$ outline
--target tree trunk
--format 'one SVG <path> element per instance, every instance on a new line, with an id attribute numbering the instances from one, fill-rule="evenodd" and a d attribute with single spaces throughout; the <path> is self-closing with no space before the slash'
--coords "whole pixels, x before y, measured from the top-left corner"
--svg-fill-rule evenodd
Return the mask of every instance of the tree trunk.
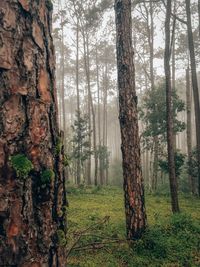
<path id="1" fill-rule="evenodd" d="M 98 156 L 97 152 L 96 137 L 96 118 L 95 109 L 94 107 L 92 95 L 90 83 L 90 63 L 89 46 L 89 37 L 87 33 L 86 36 L 86 42 L 87 66 L 87 77 L 88 85 L 89 97 L 92 114 L 93 133 L 93 149 L 95 164 L 94 169 L 95 167 L 94 174 L 94 182 L 95 186 L 97 186 L 98 166 Z"/>
<path id="2" fill-rule="evenodd" d="M 34 267 L 47 266 L 66 266 L 65 249 L 64 249 L 66 229 L 63 208 L 66 204 L 65 181 L 63 174 L 61 141 L 58 130 L 56 94 L 55 87 L 55 66 L 54 51 L 51 33 L 51 15 L 50 6 L 46 7 L 46 0 L 32 1 L 20 0 L 16 1 L 0 1 L 1 25 L 0 70 L 0 123 L 1 127 L 0 138 L 0 252 L 0 266 Z"/>
<path id="3" fill-rule="evenodd" d="M 107 148 L 107 113 L 108 95 L 108 63 L 106 59 L 105 67 L 104 84 L 104 97 L 103 114 L 103 146 Z M 106 166 L 106 169 L 103 169 L 103 183 L 106 184 L 108 183 L 108 169 Z M 105 162 L 105 159 L 102 160 Z M 103 165 L 105 165 L 104 163 Z"/>
<path id="4" fill-rule="evenodd" d="M 77 102 L 77 117 L 79 123 L 80 121 L 80 101 L 79 84 L 79 22 L 77 18 L 76 38 L 76 84 Z M 76 177 L 77 175 L 76 181 L 77 179 L 77 184 L 80 184 L 81 180 L 81 150 L 80 145 L 78 142 L 79 147 L 78 148 L 77 166 L 77 170 Z"/>
<path id="5" fill-rule="evenodd" d="M 196 61 L 194 47 L 193 35 L 192 31 L 191 18 L 190 4 L 190 0 L 186 0 L 185 2 L 186 4 L 187 22 L 188 40 L 188 44 L 190 55 L 191 73 L 192 79 L 192 83 L 194 99 L 195 116 L 196 132 L 197 151 L 198 169 L 198 193 L 200 197 L 200 111 L 199 96 L 198 85 L 196 69 Z"/>
<path id="6" fill-rule="evenodd" d="M 61 63 L 61 89 L 62 109 L 63 115 L 62 113 L 63 123 L 64 141 L 65 145 L 66 144 L 66 140 L 65 136 L 66 132 L 66 120 L 65 103 L 65 64 L 64 47 L 64 34 L 63 23 L 63 19 L 61 15 Z"/>
<path id="7" fill-rule="evenodd" d="M 186 102 L 187 120 L 187 131 L 186 129 L 187 135 L 187 146 L 188 160 L 191 161 L 192 153 L 192 141 L 191 136 L 192 128 L 191 121 L 192 123 L 191 110 L 191 92 L 190 79 L 189 68 L 187 68 L 186 71 Z M 192 194 L 195 194 L 195 190 L 194 179 L 190 174 L 188 177 L 190 187 Z"/>
<path id="8" fill-rule="evenodd" d="M 141 165 L 140 146 L 138 126 L 137 107 L 137 99 L 135 87 L 135 73 L 133 61 L 132 33 L 131 16 L 131 0 L 115 0 L 116 27 L 117 35 L 116 43 L 117 51 L 118 82 L 119 96 L 119 116 L 122 142 L 121 149 L 122 147 L 123 169 L 125 202 L 125 204 L 127 239 L 131 240 L 140 238 L 146 227 L 146 216 L 144 198 L 144 189 Z"/>
<path id="9" fill-rule="evenodd" d="M 152 190 L 155 191 L 156 191 L 157 187 L 158 173 L 158 151 L 159 147 L 158 146 L 159 142 L 158 144 L 159 140 L 158 142 L 158 136 L 156 136 L 152 139 L 154 139 L 154 153 L 153 166 L 153 170 L 152 185 Z"/>
<path id="10" fill-rule="evenodd" d="M 173 24 L 172 41 L 172 91 L 176 92 L 176 37 L 175 39 L 176 31 L 176 18 L 173 18 Z M 177 147 L 176 141 L 176 137 L 177 135 L 175 131 L 173 131 L 173 141 L 174 151 L 176 151 Z M 176 16 L 177 4 L 175 0 L 174 3 L 173 14 L 175 14 Z"/>
<path id="11" fill-rule="evenodd" d="M 199 23 L 198 27 L 199 29 L 199 39 L 200 37 L 200 0 L 198 0 L 198 11 Z"/>
<path id="12" fill-rule="evenodd" d="M 99 65 L 98 56 L 98 52 L 97 43 L 96 45 L 96 74 L 97 84 L 97 88 L 98 104 L 98 145 L 100 148 L 101 144 L 101 121 L 100 104 L 100 93 L 99 76 Z M 99 167 L 100 164 L 100 158 L 101 157 L 97 158 L 97 163 Z M 99 177 L 99 182 L 101 185 L 101 177 Z"/>
<path id="13" fill-rule="evenodd" d="M 173 127 L 172 96 L 171 76 L 170 65 L 170 56 L 171 58 L 170 43 L 171 40 L 170 35 L 170 27 L 171 5 L 171 0 L 168 0 L 167 3 L 166 13 L 165 30 L 165 48 L 164 65 L 165 69 L 166 85 L 166 99 L 167 121 L 167 135 L 168 155 L 169 177 L 170 184 L 171 198 L 172 209 L 173 213 L 178 212 L 179 212 L 178 196 L 178 192 L 177 178 L 175 172 L 174 148 L 173 143 Z"/>

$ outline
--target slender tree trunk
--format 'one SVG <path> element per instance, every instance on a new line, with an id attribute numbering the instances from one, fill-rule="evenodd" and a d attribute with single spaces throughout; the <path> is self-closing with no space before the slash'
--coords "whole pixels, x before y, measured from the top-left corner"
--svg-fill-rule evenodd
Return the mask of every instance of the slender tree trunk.
<path id="1" fill-rule="evenodd" d="M 62 101 L 63 123 L 64 138 L 64 142 L 66 145 L 66 140 L 65 136 L 66 130 L 66 119 L 65 102 L 65 70 L 65 64 L 64 47 L 64 37 L 63 20 L 61 15 L 61 63 L 62 61 L 61 70 L 61 95 Z"/>
<path id="2" fill-rule="evenodd" d="M 88 89 L 87 87 L 88 93 L 87 99 L 88 98 L 87 104 L 88 108 L 89 126 L 89 141 L 88 139 L 89 145 L 89 153 L 91 153 L 92 142 L 91 137 L 92 133 L 91 122 L 91 107 L 90 90 L 90 74 L 88 68 L 88 63 L 87 46 L 87 39 L 86 34 L 84 29 L 82 29 L 83 40 L 84 54 L 84 62 L 85 72 L 87 83 Z M 87 177 L 87 184 L 90 185 L 91 183 L 91 155 L 89 155 L 89 157 L 87 161 L 87 173 L 86 171 Z"/>
<path id="3" fill-rule="evenodd" d="M 77 117 L 79 123 L 80 121 L 80 101 L 79 84 L 79 22 L 77 18 L 76 38 L 76 85 L 77 103 Z M 80 145 L 79 143 L 78 149 L 77 166 L 77 176 L 76 181 L 77 179 L 77 184 L 80 184 L 81 180 L 81 150 Z"/>
<path id="4" fill-rule="evenodd" d="M 96 152 L 97 151 L 96 147 L 96 126 L 95 111 L 92 97 L 90 79 L 90 69 L 89 50 L 89 42 L 88 33 L 84 34 L 86 33 L 83 30 L 84 48 L 84 58 L 85 66 L 86 76 L 88 87 L 88 100 L 90 108 L 92 113 L 93 131 L 93 144 L 95 163 L 95 171 L 94 180 L 94 184 L 97 185 L 98 167 L 98 156 Z M 90 170 L 90 175 L 88 176 L 88 184 L 91 184 L 91 172 Z M 91 170 L 91 158 L 90 160 L 90 168 Z"/>
<path id="5" fill-rule="evenodd" d="M 105 73 L 104 90 L 104 102 L 103 119 L 103 146 L 107 148 L 107 110 L 108 94 L 108 63 L 106 60 L 105 67 Z M 103 170 L 104 174 L 104 179 L 103 181 L 106 185 L 108 182 L 108 168 L 106 167 L 107 168 Z M 102 160 L 105 161 L 105 159 Z"/>
<path id="6" fill-rule="evenodd" d="M 97 83 L 97 87 L 98 103 L 98 145 L 100 148 L 101 144 L 101 121 L 100 104 L 100 93 L 99 76 L 99 68 L 98 53 L 98 49 L 96 44 L 96 73 Z M 97 167 L 99 166 L 100 169 L 100 158 L 99 156 L 97 163 Z M 101 185 L 101 177 L 99 177 L 99 182 Z"/>
<path id="7" fill-rule="evenodd" d="M 191 110 L 191 92 L 190 79 L 189 68 L 187 68 L 186 71 L 186 102 L 187 120 L 187 149 L 188 157 L 189 161 L 191 161 L 192 153 L 192 143 L 191 136 L 192 128 L 191 121 L 192 123 Z M 195 189 L 194 180 L 192 176 L 190 175 L 189 174 L 188 178 L 190 186 L 190 187 L 192 194 L 195 194 Z"/>
<path id="8" fill-rule="evenodd" d="M 89 46 L 89 38 L 87 33 L 86 38 L 87 60 L 87 73 L 89 96 L 91 108 L 92 114 L 93 133 L 93 148 L 95 164 L 94 180 L 94 183 L 97 187 L 98 165 L 98 157 L 97 153 L 96 136 L 96 117 L 94 105 L 92 95 L 90 83 L 90 63 Z"/>
<path id="9" fill-rule="evenodd" d="M 199 23 L 198 27 L 199 29 L 199 39 L 200 37 L 200 0 L 198 0 L 198 11 Z"/>
<path id="10" fill-rule="evenodd" d="M 146 227 L 146 216 L 144 198 L 144 190 L 141 163 L 140 147 L 137 112 L 137 99 L 135 87 L 135 73 L 133 61 L 132 33 L 131 16 L 131 0 L 115 0 L 116 27 L 117 35 L 116 43 L 117 49 L 118 84 L 119 94 L 119 116 L 121 132 L 122 144 L 123 171 L 124 183 L 125 205 L 127 239 L 131 240 L 140 238 Z"/>
<path id="11" fill-rule="evenodd" d="M 174 148 L 173 143 L 173 122 L 172 101 L 172 90 L 171 81 L 170 60 L 171 55 L 170 46 L 170 40 L 171 42 L 170 33 L 171 33 L 170 28 L 171 5 L 171 0 L 168 0 L 167 3 L 166 13 L 165 30 L 165 50 L 164 65 L 165 69 L 166 85 L 166 96 L 167 118 L 167 135 L 168 155 L 169 177 L 170 184 L 171 198 L 172 209 L 173 213 L 178 212 L 179 212 L 178 195 L 178 191 L 177 178 L 175 172 Z"/>
<path id="12" fill-rule="evenodd" d="M 67 205 L 65 190 L 65 183 L 62 164 L 63 148 L 58 150 L 58 143 L 62 142 L 63 137 L 59 137 L 57 114 L 57 107 L 55 86 L 54 53 L 51 32 L 51 12 L 46 6 L 46 1 L 0 1 L 1 20 L 0 75 L 0 123 L 1 127 L 0 138 L 0 252 L 0 266 L 38 267 L 43 266 L 56 267 L 66 267 L 65 249 L 63 245 L 65 241 L 66 228 L 63 209 L 63 205 Z"/>
<path id="13" fill-rule="evenodd" d="M 154 90 L 155 88 L 154 69 L 154 17 L 153 4 L 150 0 L 149 6 L 150 4 L 149 12 L 147 7 L 145 3 L 145 5 L 147 18 L 147 26 L 148 38 L 148 42 L 150 50 L 150 76 L 151 86 L 151 90 Z M 154 136 L 153 139 L 154 152 L 153 167 L 152 180 L 152 184 L 151 188 L 154 190 L 156 190 L 157 186 L 158 174 L 158 136 Z M 150 16 L 150 23 L 149 20 L 149 14 Z"/>
<path id="14" fill-rule="evenodd" d="M 198 169 L 198 193 L 200 197 L 200 111 L 199 96 L 198 85 L 196 69 L 196 61 L 194 47 L 193 35 L 192 31 L 191 18 L 190 4 L 190 0 L 186 0 L 185 2 L 186 4 L 187 22 L 188 40 L 188 44 L 190 55 L 191 73 L 192 79 L 192 83 L 194 99 L 195 116 L 196 132 L 197 151 Z"/>
<path id="15" fill-rule="evenodd" d="M 155 136 L 154 139 L 154 152 L 153 167 L 153 171 L 152 186 L 152 190 L 155 191 L 156 191 L 157 187 L 158 173 L 158 148 L 159 150 L 158 143 L 159 145 L 158 141 L 159 143 L 158 139 L 158 136 Z"/>
<path id="16" fill-rule="evenodd" d="M 172 91 L 175 91 L 176 89 L 176 52 L 175 47 L 176 43 L 175 42 L 176 26 L 176 21 L 174 18 L 174 23 L 173 27 L 174 27 L 173 31 L 172 50 Z M 173 139 L 174 151 L 176 151 L 176 146 L 177 148 L 176 141 L 176 132 L 173 132 Z M 173 13 L 176 14 L 176 1 L 174 1 L 174 8 Z"/>

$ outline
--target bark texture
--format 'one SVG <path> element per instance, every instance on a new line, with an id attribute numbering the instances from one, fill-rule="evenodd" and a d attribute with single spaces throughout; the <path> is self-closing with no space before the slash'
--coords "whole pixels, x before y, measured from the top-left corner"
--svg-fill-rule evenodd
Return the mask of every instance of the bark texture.
<path id="1" fill-rule="evenodd" d="M 187 139 L 187 147 L 188 159 L 191 163 L 192 157 L 192 126 L 191 101 L 192 97 L 191 96 L 190 76 L 189 69 L 188 67 L 186 70 L 186 102 L 187 120 L 187 127 L 186 131 Z M 195 195 L 195 187 L 194 178 L 190 175 L 188 176 L 190 188 L 193 195 Z"/>
<path id="2" fill-rule="evenodd" d="M 125 204 L 127 239 L 131 240 L 140 238 L 146 227 L 146 216 L 144 198 L 144 190 L 141 163 L 140 148 L 138 128 L 137 107 L 137 99 L 135 87 L 135 73 L 133 61 L 132 33 L 131 16 L 131 0 L 116 0 L 115 3 L 116 20 L 117 40 L 117 55 L 118 77 L 119 99 L 119 114 L 122 143 L 123 170 L 124 182 Z"/>
<path id="3" fill-rule="evenodd" d="M 171 0 L 168 0 L 167 3 L 166 13 L 165 30 L 165 48 L 164 65 L 165 69 L 166 85 L 166 99 L 167 121 L 167 137 L 168 155 L 169 177 L 171 195 L 172 213 L 179 212 L 178 193 L 178 188 L 177 179 L 175 171 L 174 147 L 173 136 L 173 116 L 172 95 L 171 77 L 170 64 L 170 60 L 171 56 L 170 45 L 171 39 L 170 34 L 171 36 L 170 25 L 170 17 L 172 8 L 171 5 Z"/>
<path id="4" fill-rule="evenodd" d="M 64 243 L 66 227 L 64 218 L 65 214 L 63 207 L 66 203 L 65 185 L 62 162 L 63 150 L 58 130 L 54 67 L 55 61 L 53 44 L 51 34 L 51 2 L 43 0 L 39 1 L 20 0 L 16 1 L 5 0 L 0 2 L 0 266 L 38 267 L 57 266 L 66 266 L 65 259 L 65 249 L 59 245 Z M 21 156 L 22 160 L 18 161 Z"/>
<path id="5" fill-rule="evenodd" d="M 190 7 L 191 5 L 190 0 L 185 0 L 186 6 L 187 22 L 188 42 L 188 46 L 190 54 L 190 55 L 191 77 L 193 90 L 194 99 L 195 117 L 196 132 L 197 148 L 198 171 L 198 193 L 200 197 L 200 111 L 199 94 L 197 77 L 196 66 L 196 60 L 194 46 L 193 34 L 192 30 L 191 13 Z"/>

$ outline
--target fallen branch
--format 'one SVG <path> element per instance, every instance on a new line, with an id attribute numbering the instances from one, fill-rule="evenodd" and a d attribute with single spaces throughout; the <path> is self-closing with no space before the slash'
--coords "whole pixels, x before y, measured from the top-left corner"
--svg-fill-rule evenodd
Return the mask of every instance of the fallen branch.
<path id="1" fill-rule="evenodd" d="M 74 247 L 73 250 L 77 251 L 84 250 L 99 249 L 104 248 L 108 245 L 113 244 L 120 244 L 125 243 L 128 241 L 126 240 L 114 240 L 116 241 L 104 242 L 96 242 L 88 244 L 84 246 Z"/>
<path id="2" fill-rule="evenodd" d="M 85 229 L 79 232 L 75 232 L 74 235 L 76 237 L 77 237 L 73 244 L 72 245 L 69 249 L 66 256 L 68 258 L 70 254 L 75 248 L 75 247 L 83 236 L 85 236 L 88 231 L 93 230 L 97 227 L 101 225 L 103 225 L 109 221 L 110 217 L 111 216 L 105 216 L 104 218 L 97 223 L 93 225 L 92 225 Z"/>

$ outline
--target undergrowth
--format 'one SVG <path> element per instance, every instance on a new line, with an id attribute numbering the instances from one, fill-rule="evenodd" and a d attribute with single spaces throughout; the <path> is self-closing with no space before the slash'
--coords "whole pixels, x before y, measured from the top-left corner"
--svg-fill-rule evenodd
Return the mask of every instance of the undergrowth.
<path id="1" fill-rule="evenodd" d="M 119 267 L 123 266 L 138 267 L 181 266 L 191 267 L 200 265 L 200 203 L 199 199 L 188 196 L 181 196 L 180 200 L 180 204 L 182 211 L 180 214 L 171 215 L 170 204 L 170 199 L 164 196 L 146 195 L 146 202 L 148 217 L 148 227 L 142 239 L 129 244 L 125 240 L 125 229 L 123 199 L 123 193 L 120 189 L 112 187 L 104 188 L 83 187 L 68 190 L 68 197 L 70 205 L 68 211 L 68 225 L 69 229 L 68 238 L 68 246 L 73 243 L 77 236 L 73 234 L 81 231 L 84 229 L 89 229 L 82 236 L 76 245 L 77 249 L 71 250 L 68 260 L 68 267 Z M 106 223 L 98 224 L 103 218 L 107 218 Z"/>

